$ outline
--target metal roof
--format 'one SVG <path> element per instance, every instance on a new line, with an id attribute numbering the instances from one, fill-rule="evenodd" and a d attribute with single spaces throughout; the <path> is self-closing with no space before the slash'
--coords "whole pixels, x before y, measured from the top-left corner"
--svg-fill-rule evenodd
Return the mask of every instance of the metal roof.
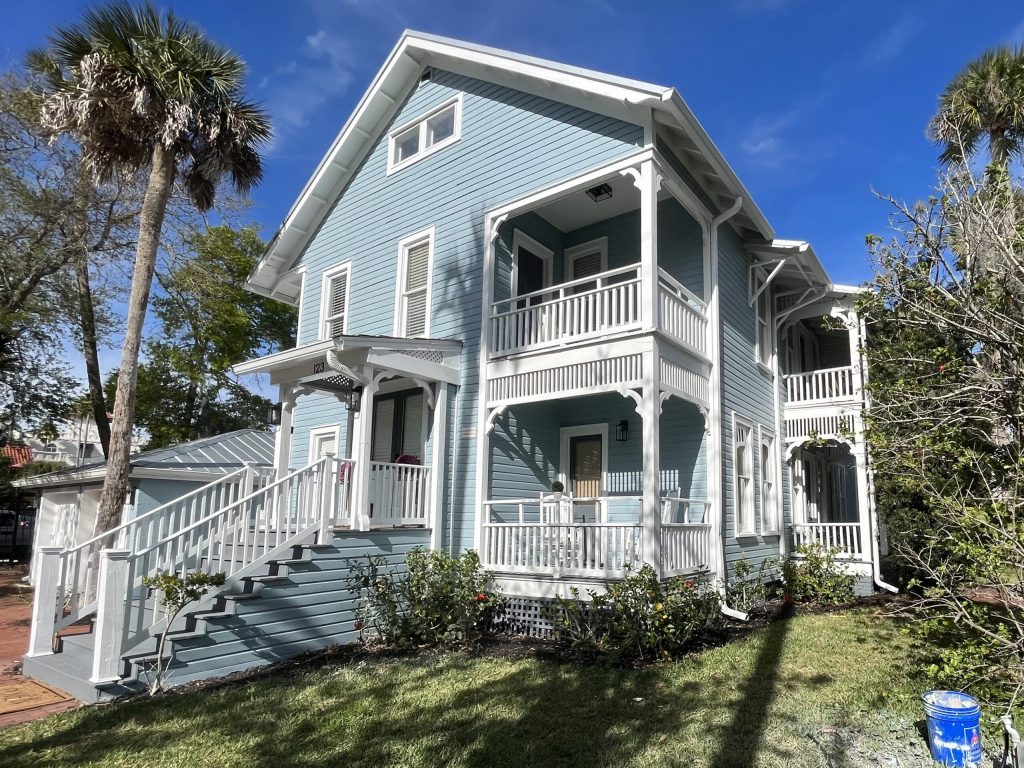
<path id="1" fill-rule="evenodd" d="M 227 474 L 240 468 L 248 461 L 261 466 L 272 466 L 275 439 L 272 433 L 256 429 L 244 429 L 173 446 L 138 453 L 131 457 L 131 477 L 137 474 L 164 473 L 173 477 L 175 473 Z M 106 462 L 94 462 L 78 467 L 73 467 L 17 481 L 13 485 L 23 488 L 41 487 L 104 478 Z"/>

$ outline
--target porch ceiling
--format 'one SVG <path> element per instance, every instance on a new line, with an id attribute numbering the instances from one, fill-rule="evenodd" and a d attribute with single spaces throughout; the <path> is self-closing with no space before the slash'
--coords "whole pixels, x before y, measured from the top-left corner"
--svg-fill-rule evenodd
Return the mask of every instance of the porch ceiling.
<path id="1" fill-rule="evenodd" d="M 608 179 L 604 182 L 613 190 L 610 198 L 596 201 L 590 198 L 584 189 L 578 190 L 539 208 L 535 212 L 563 233 L 569 232 L 639 209 L 640 205 L 640 197 L 631 177 L 619 175 Z"/>
<path id="2" fill-rule="evenodd" d="M 369 366 L 393 376 L 457 384 L 460 379 L 460 362 L 461 342 L 454 340 L 432 339 L 416 339 L 376 336 L 342 336 L 241 363 L 232 369 L 238 375 L 268 373 L 272 384 L 292 383 L 335 392 L 351 389 L 354 383 L 351 373 Z"/>

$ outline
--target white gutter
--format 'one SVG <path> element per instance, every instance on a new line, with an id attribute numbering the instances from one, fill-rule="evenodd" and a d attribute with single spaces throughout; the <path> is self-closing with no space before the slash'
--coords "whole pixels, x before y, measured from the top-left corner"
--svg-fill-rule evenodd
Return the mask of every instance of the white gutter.
<path id="1" fill-rule="evenodd" d="M 725 604 L 727 574 L 726 559 L 726 540 L 725 493 L 722 466 L 722 364 L 718 240 L 719 227 L 743 209 L 744 199 L 738 196 L 729 208 L 712 219 L 709 230 L 710 276 L 711 295 L 707 297 L 708 303 L 709 326 L 712 330 L 711 358 L 713 371 L 710 391 L 709 434 L 709 462 L 714 473 L 714 489 L 719 501 L 716 517 L 719 527 L 719 538 L 720 552 L 718 574 L 721 579 L 720 589 L 723 597 L 721 609 L 725 615 L 744 621 L 749 620 L 747 615 L 730 608 Z"/>

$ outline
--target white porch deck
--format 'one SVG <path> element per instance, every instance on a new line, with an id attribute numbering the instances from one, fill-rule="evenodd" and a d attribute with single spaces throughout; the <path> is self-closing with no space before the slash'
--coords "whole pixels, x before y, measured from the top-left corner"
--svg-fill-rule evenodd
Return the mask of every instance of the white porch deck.
<path id="1" fill-rule="evenodd" d="M 500 574 L 513 574 L 551 578 L 569 577 L 607 580 L 624 578 L 630 570 L 638 570 L 645 560 L 642 548 L 641 498 L 618 496 L 575 498 L 564 496 L 485 501 L 484 506 L 486 517 L 482 527 L 481 557 L 485 567 Z M 709 569 L 712 564 L 712 528 L 707 501 L 663 496 L 662 503 L 660 570 L 663 577 L 690 574 Z M 594 509 L 597 522 L 575 522 L 573 510 L 578 506 Z"/>

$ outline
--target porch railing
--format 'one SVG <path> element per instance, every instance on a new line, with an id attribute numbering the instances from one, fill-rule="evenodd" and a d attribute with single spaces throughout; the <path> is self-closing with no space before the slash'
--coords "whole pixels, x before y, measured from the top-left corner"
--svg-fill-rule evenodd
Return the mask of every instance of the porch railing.
<path id="1" fill-rule="evenodd" d="M 640 266 L 635 264 L 492 303 L 491 332 L 491 355 L 497 356 L 554 346 L 639 327 L 641 320 L 640 291 Z"/>
<path id="2" fill-rule="evenodd" d="M 371 524 L 375 526 L 394 527 L 426 524 L 427 516 L 429 485 L 429 469 L 423 466 L 380 462 L 371 462 L 369 492 Z"/>
<path id="3" fill-rule="evenodd" d="M 662 569 L 663 577 L 695 572 L 709 568 L 711 557 L 711 523 L 662 523 Z"/>
<path id="4" fill-rule="evenodd" d="M 817 544 L 827 549 L 838 550 L 837 556 L 848 558 L 860 558 L 864 553 L 863 543 L 861 535 L 861 526 L 859 522 L 851 523 L 798 523 L 793 526 L 794 547 Z"/>
<path id="5" fill-rule="evenodd" d="M 706 306 L 704 302 L 663 269 L 659 268 L 658 314 L 659 329 L 683 346 L 703 356 L 707 356 L 707 327 Z"/>
<path id="6" fill-rule="evenodd" d="M 788 404 L 807 403 L 824 403 L 836 400 L 848 400 L 855 396 L 852 366 L 842 366 L 788 375 L 784 377 Z"/>

